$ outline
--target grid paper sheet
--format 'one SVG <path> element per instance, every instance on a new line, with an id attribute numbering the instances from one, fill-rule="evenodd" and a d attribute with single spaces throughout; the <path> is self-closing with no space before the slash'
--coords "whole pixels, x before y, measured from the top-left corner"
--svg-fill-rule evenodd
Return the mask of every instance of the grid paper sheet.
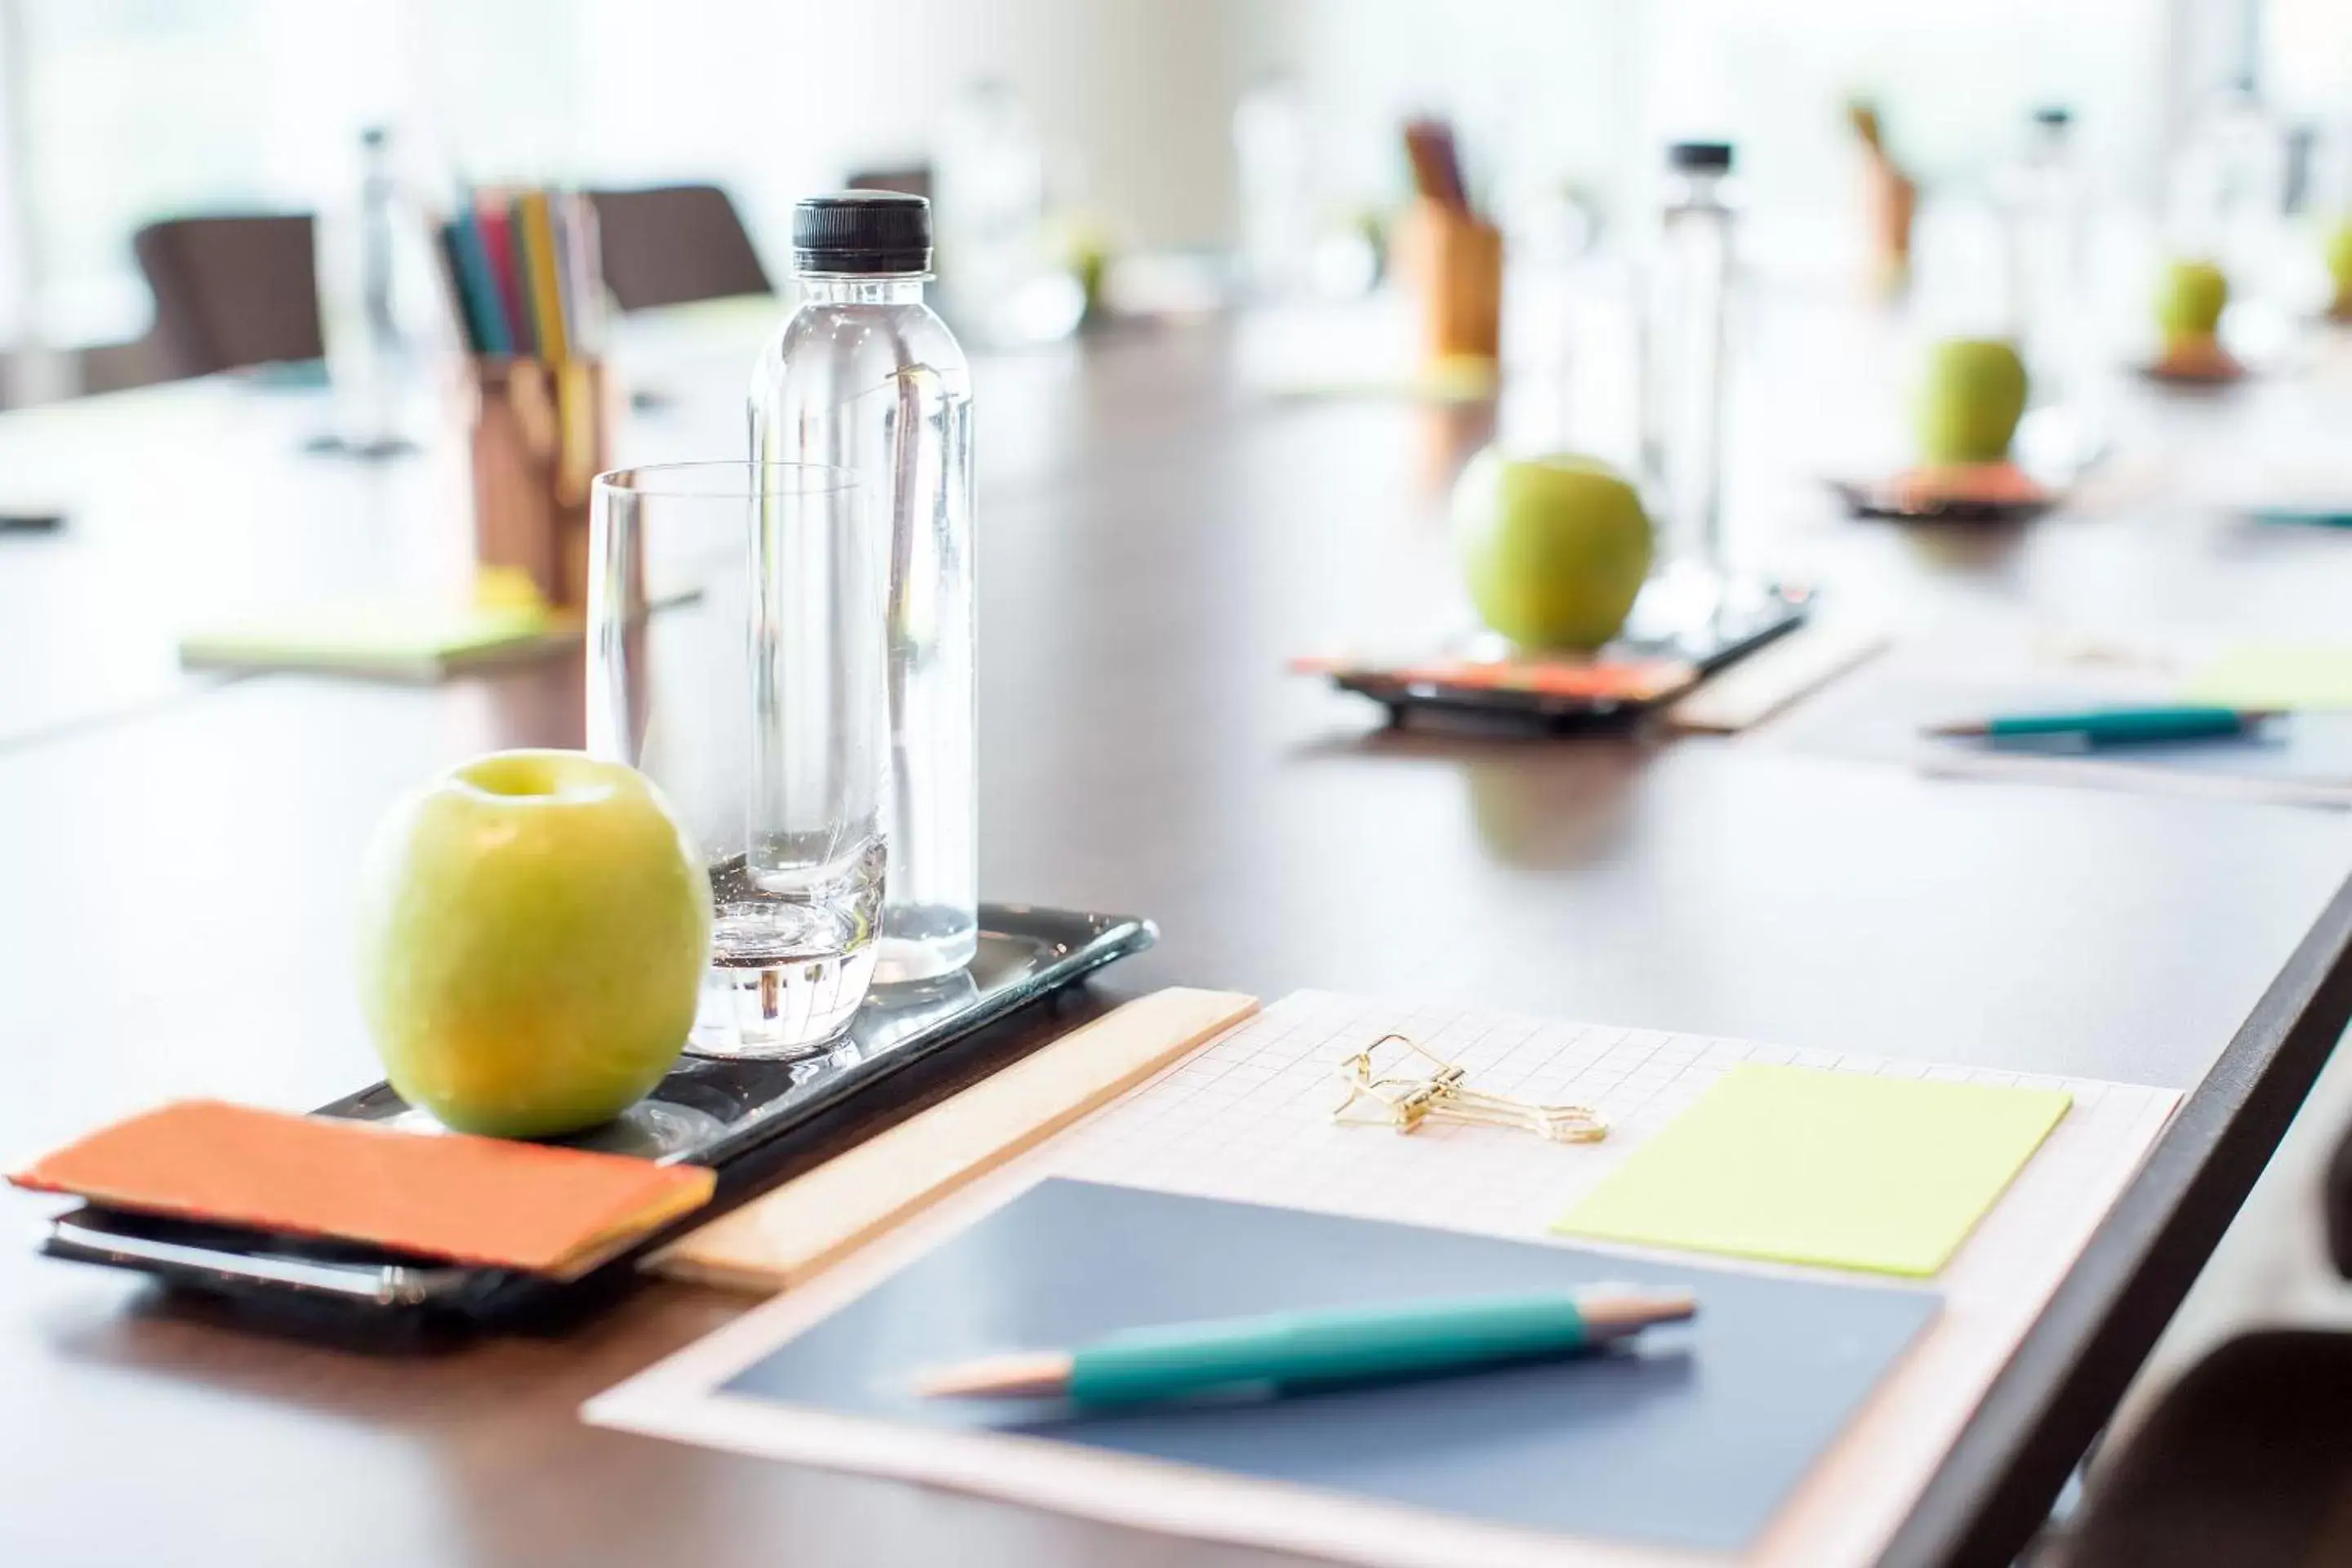
<path id="1" fill-rule="evenodd" d="M 1780 1047 L 1753 1043 L 1301 991 L 1294 994 L 847 1259 L 592 1401 L 584 1413 L 594 1423 L 759 1455 L 925 1481 L 1139 1527 L 1391 1568 L 1862 1568 L 1876 1560 L 1972 1412 L 2161 1132 L 2180 1097 L 2171 1090 Z M 1055 1175 L 1554 1242 L 1549 1223 L 1732 1065 L 1744 1061 L 2066 1089 L 2075 1098 L 2066 1115 L 1931 1286 L 1944 1308 L 1748 1551 L 1733 1560 L 1592 1538 L 1529 1535 L 1452 1517 L 1016 1437 L 940 1435 L 728 1396 L 727 1379 L 1038 1180 Z M 1464 1065 L 1473 1086 L 1522 1098 L 1592 1104 L 1612 1125 L 1605 1142 L 1561 1146 L 1517 1130 L 1431 1123 L 1413 1133 L 1333 1123 L 1344 1059 L 1392 1031 Z M 1714 1267 L 1858 1280 L 1856 1275 L 1740 1259 L 1706 1258 Z"/>
<path id="2" fill-rule="evenodd" d="M 1049 1148 L 1054 1173 L 1174 1192 L 1519 1237 L 1541 1236 L 1573 1203 L 1735 1064 L 1755 1063 L 2069 1090 L 2074 1100 L 2046 1148 L 2029 1164 L 2041 1188 L 2044 1173 L 2145 1126 L 2159 1125 L 2176 1098 L 2168 1092 L 2077 1079 L 1979 1070 L 1732 1040 L 1305 992 L 1295 994 L 1099 1111 Z M 1341 1062 L 1392 1030 L 1465 1067 L 1470 1086 L 1531 1101 L 1583 1103 L 1601 1111 L 1612 1130 L 1604 1142 L 1563 1147 L 1519 1131 L 1432 1121 L 1407 1136 L 1382 1128 L 1334 1123 L 1330 1113 L 1343 1097 Z"/>

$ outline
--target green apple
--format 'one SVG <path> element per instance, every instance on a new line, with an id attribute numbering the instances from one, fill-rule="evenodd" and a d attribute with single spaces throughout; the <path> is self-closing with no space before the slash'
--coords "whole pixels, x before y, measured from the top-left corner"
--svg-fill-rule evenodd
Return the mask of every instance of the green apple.
<path id="1" fill-rule="evenodd" d="M 1990 463 L 2004 459 L 2027 401 L 2028 374 L 2015 347 L 2006 340 L 1950 339 L 1937 343 L 1929 353 L 1916 409 L 1916 433 L 1922 458 L 1929 464 Z"/>
<path id="2" fill-rule="evenodd" d="M 2156 302 L 2156 315 L 2168 344 L 2213 337 L 2229 299 L 2229 282 L 2220 267 L 2208 260 L 2181 259 L 2168 263 L 2159 283 Z"/>
<path id="3" fill-rule="evenodd" d="M 1653 531 L 1633 487 L 1604 462 L 1571 454 L 1509 460 L 1492 447 L 1471 459 L 1457 482 L 1453 494 L 1453 523 L 1458 556 L 1474 605 L 1486 624 L 1517 646 L 1539 649 L 1592 649 L 1608 642 L 1621 628 L 1650 569 Z"/>
<path id="4" fill-rule="evenodd" d="M 2337 220 L 2327 235 L 2325 250 L 2326 264 L 2333 285 L 2329 315 L 2337 321 L 2352 320 L 2352 215 Z"/>
<path id="5" fill-rule="evenodd" d="M 679 1054 L 693 1025 L 710 942 L 711 895 L 702 858 L 656 787 L 634 769 L 570 751 L 514 751 L 486 755 L 448 771 L 399 802 L 378 826 L 364 863 L 359 926 L 362 1007 L 392 1084 L 404 1099 L 459 1131 L 512 1137 L 551 1136 L 607 1121 L 650 1090 Z"/>

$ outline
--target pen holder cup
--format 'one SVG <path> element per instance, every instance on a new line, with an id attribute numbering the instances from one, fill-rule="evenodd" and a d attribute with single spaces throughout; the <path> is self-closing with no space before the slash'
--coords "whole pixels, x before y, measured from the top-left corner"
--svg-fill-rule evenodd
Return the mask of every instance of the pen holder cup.
<path id="1" fill-rule="evenodd" d="M 1500 230 L 1458 209 L 1422 198 L 1406 212 L 1400 227 L 1401 269 L 1419 293 L 1424 354 L 1432 362 L 1465 357 L 1498 360 L 1504 253 Z"/>
<path id="2" fill-rule="evenodd" d="M 608 379 L 602 363 L 582 360 L 552 364 L 531 359 L 482 357 L 471 362 L 475 411 L 470 432 L 477 564 L 518 569 L 530 576 L 551 608 L 577 611 L 586 606 L 590 494 L 594 476 L 609 467 Z"/>

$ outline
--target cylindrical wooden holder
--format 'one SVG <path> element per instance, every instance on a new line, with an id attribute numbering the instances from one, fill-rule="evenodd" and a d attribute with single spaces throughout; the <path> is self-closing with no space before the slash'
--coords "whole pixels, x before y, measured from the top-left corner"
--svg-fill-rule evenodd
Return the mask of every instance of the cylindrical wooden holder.
<path id="1" fill-rule="evenodd" d="M 551 607 L 573 611 L 584 609 L 587 595 L 590 491 L 594 476 L 608 466 L 610 423 L 606 404 L 607 379 L 602 363 L 578 360 L 551 364 L 536 360 L 485 357 L 472 362 L 476 408 L 471 437 L 477 562 L 480 566 L 514 568 L 528 574 Z"/>
<path id="2" fill-rule="evenodd" d="M 1398 237 L 1403 271 L 1420 296 L 1424 353 L 1433 361 L 1465 356 L 1498 360 L 1504 257 L 1501 233 L 1496 228 L 1459 209 L 1425 198 L 1415 201 L 1402 221 Z"/>

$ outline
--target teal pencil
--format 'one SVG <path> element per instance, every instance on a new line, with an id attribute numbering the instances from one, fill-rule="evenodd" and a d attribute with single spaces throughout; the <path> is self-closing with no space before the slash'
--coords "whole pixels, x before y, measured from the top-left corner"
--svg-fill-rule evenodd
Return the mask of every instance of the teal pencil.
<path id="1" fill-rule="evenodd" d="M 1660 1323 L 1687 1320 L 1697 1309 L 1690 1293 L 1605 1287 L 1580 1291 L 1406 1302 L 1387 1306 L 1291 1312 L 1131 1330 L 1073 1348 L 989 1357 L 918 1375 L 915 1390 L 929 1397 L 1030 1397 L 1061 1395 L 1081 1405 L 1121 1405 L 1174 1399 L 1227 1389 L 1259 1387 L 1278 1391 L 1325 1383 L 1401 1380 L 1437 1375 L 1504 1362 L 1570 1355 Z"/>

